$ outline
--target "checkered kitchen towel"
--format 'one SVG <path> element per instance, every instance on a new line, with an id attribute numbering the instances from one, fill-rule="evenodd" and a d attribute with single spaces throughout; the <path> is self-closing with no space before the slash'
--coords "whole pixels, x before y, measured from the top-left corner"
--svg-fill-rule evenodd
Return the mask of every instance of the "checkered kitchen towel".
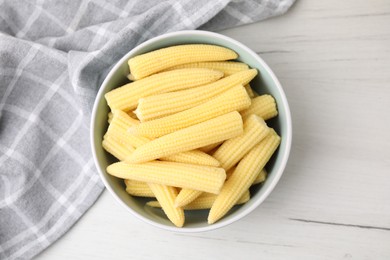
<path id="1" fill-rule="evenodd" d="M 148 39 L 167 32 L 188 29 L 218 30 L 260 20 L 284 13 L 292 4 L 294 0 L 220 0 L 216 1 L 198 0 L 163 1 L 125 0 L 110 1 L 106 0 L 65 1 L 45 0 L 0 0 L 0 259 L 27 259 L 33 257 L 65 233 L 96 200 L 103 188 L 94 167 L 90 149 L 88 130 L 92 104 L 103 78 L 114 63 L 135 46 Z"/>

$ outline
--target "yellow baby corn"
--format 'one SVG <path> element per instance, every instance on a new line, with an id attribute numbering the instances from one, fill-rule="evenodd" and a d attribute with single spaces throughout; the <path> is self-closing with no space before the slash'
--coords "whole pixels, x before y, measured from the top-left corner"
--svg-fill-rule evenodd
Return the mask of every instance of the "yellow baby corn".
<path id="1" fill-rule="evenodd" d="M 108 123 L 111 123 L 111 121 L 113 117 L 113 113 L 111 112 L 109 112 L 108 115 Z"/>
<path id="2" fill-rule="evenodd" d="M 123 160 L 129 156 L 134 152 L 134 148 L 130 146 L 126 146 L 126 145 L 116 138 L 111 136 L 104 136 L 102 143 L 103 148 L 108 152 L 120 160 Z"/>
<path id="3" fill-rule="evenodd" d="M 182 69 L 159 73 L 138 81 L 133 82 L 112 90 L 104 95 L 111 110 L 118 109 L 126 112 L 136 107 L 140 98 L 156 94 L 186 89 L 206 84 L 217 80 L 223 76 L 223 73 L 218 71 L 198 68 L 194 68 L 190 69 Z"/>
<path id="4" fill-rule="evenodd" d="M 252 98 L 254 97 L 254 93 L 252 89 L 249 84 L 247 84 L 244 86 L 249 96 Z"/>
<path id="5" fill-rule="evenodd" d="M 210 209 L 214 202 L 217 196 L 218 195 L 207 193 L 203 193 L 203 194 L 190 203 L 182 207 L 185 210 L 193 210 Z M 250 200 L 250 192 L 246 191 L 240 198 L 236 203 L 235 205 L 237 205 L 245 203 Z M 161 206 L 158 201 L 150 201 L 145 204 L 152 207 L 161 207 Z"/>
<path id="6" fill-rule="evenodd" d="M 182 227 L 184 224 L 185 219 L 184 212 L 182 208 L 177 208 L 174 206 L 174 202 L 177 195 L 177 191 L 176 188 L 169 186 L 158 184 L 152 183 L 148 183 L 149 186 L 152 191 L 156 197 L 164 212 L 168 218 L 174 225 L 178 227 Z"/>
<path id="7" fill-rule="evenodd" d="M 257 74 L 257 69 L 252 69 L 239 72 L 227 77 L 206 85 L 185 90 L 154 95 L 153 95 L 140 99 L 137 109 L 135 112 L 141 121 L 146 121 L 170 115 L 196 106 L 206 102 L 217 95 L 218 95 L 233 87 L 241 84 L 244 85 L 250 82 Z"/>
<path id="8" fill-rule="evenodd" d="M 220 142 L 212 144 L 199 148 L 199 150 L 204 152 L 207 153 L 211 152 L 213 150 L 222 144 L 222 142 Z"/>
<path id="9" fill-rule="evenodd" d="M 158 161 L 154 161 L 141 164 L 131 164 L 124 162 L 118 162 L 110 165 L 106 168 L 108 173 L 119 178 L 136 180 L 150 183 L 154 183 L 176 187 L 179 187 L 203 191 L 218 194 L 225 180 L 226 176 L 225 171 L 221 168 L 188 164 L 172 162 Z"/>
<path id="10" fill-rule="evenodd" d="M 253 185 L 254 185 L 264 182 L 266 178 L 267 174 L 266 170 L 264 169 L 262 169 L 252 184 Z M 235 167 L 230 168 L 227 172 L 226 170 L 226 180 L 228 180 L 233 173 L 235 169 Z"/>
<path id="11" fill-rule="evenodd" d="M 218 195 L 206 193 L 204 193 L 196 199 L 190 203 L 183 207 L 183 209 L 188 210 L 208 209 L 210 209 L 212 206 Z M 248 189 L 239 199 L 236 203 L 235 205 L 237 205 L 245 203 L 250 200 L 250 193 Z"/>
<path id="12" fill-rule="evenodd" d="M 129 59 L 128 63 L 131 75 L 131 78 L 137 80 L 174 66 L 187 63 L 207 61 L 219 61 L 235 59 L 239 56 L 234 51 L 220 46 L 200 44 L 189 44 L 187 45 L 180 45 L 164 48 L 147 53 L 139 55 Z"/>
<path id="13" fill-rule="evenodd" d="M 121 111 L 116 111 L 109 126 L 107 131 L 106 136 L 115 136 L 119 141 L 120 139 L 123 144 L 127 146 L 138 147 L 150 141 L 150 140 L 144 137 L 132 135 L 133 134 L 128 133 L 127 129 L 131 126 L 134 126 L 136 121 L 128 116 L 125 112 Z"/>
<path id="14" fill-rule="evenodd" d="M 225 77 L 244 70 L 248 70 L 249 66 L 246 64 L 241 62 L 227 61 L 220 61 L 218 62 L 202 62 L 188 63 L 168 68 L 166 71 L 171 70 L 185 68 L 206 68 L 216 70 L 223 72 Z"/>
<path id="15" fill-rule="evenodd" d="M 248 152 L 258 143 L 265 137 L 267 136 L 270 130 L 266 124 L 263 119 L 255 115 L 250 115 L 244 122 L 244 130 L 243 134 L 234 138 L 228 140 L 223 143 L 212 156 L 221 163 L 221 167 L 225 169 L 226 171 L 237 164 L 244 156 Z"/>
<path id="16" fill-rule="evenodd" d="M 132 118 L 126 113 L 120 110 L 114 110 L 112 121 L 109 127 L 106 135 L 115 137 L 123 143 L 127 147 L 133 147 L 137 148 L 145 144 L 151 140 L 144 137 L 131 134 L 127 132 L 127 129 L 132 126 L 139 124 L 139 121 Z M 218 167 L 220 164 L 215 158 L 205 153 L 200 151 L 194 150 L 175 154 L 160 159 L 167 161 L 187 163 L 210 166 Z M 132 148 L 131 151 L 135 151 Z M 127 153 L 128 156 L 131 153 Z"/>
<path id="17" fill-rule="evenodd" d="M 256 178 L 252 184 L 253 185 L 254 185 L 264 182 L 267 176 L 267 173 L 265 169 L 262 169 L 259 174 L 258 174 Z"/>
<path id="18" fill-rule="evenodd" d="M 152 191 L 147 183 L 138 181 L 125 179 L 124 181 L 126 186 L 126 192 L 133 196 L 142 197 L 155 197 L 154 193 Z"/>
<path id="19" fill-rule="evenodd" d="M 280 142 L 280 138 L 273 129 L 272 129 L 268 135 L 258 144 L 242 159 L 229 179 L 226 181 L 211 208 L 208 218 L 208 223 L 210 224 L 214 223 L 226 214 L 243 194 L 252 184 L 258 174 L 268 161 L 277 148 Z"/>
<path id="20" fill-rule="evenodd" d="M 135 81 L 134 77 L 130 74 L 129 73 L 126 77 L 131 81 Z"/>
<path id="21" fill-rule="evenodd" d="M 138 163 L 145 162 L 175 154 L 181 152 L 188 151 L 211 144 L 235 137 L 243 133 L 243 125 L 241 117 L 238 112 L 235 111 L 230 113 L 220 116 L 198 124 L 179 130 L 151 141 L 138 148 L 125 160 L 131 163 Z"/>
<path id="22" fill-rule="evenodd" d="M 135 118 L 131 117 L 130 113 L 127 113 L 123 111 L 119 110 L 113 110 L 112 113 L 116 116 L 118 120 L 121 120 L 122 124 L 128 128 L 132 126 L 140 124 L 140 121 Z"/>
<path id="23" fill-rule="evenodd" d="M 160 158 L 161 160 L 175 162 L 187 163 L 192 164 L 210 166 L 218 167 L 220 166 L 220 162 L 210 155 L 201 151 L 197 150 L 183 152 Z"/>
<path id="24" fill-rule="evenodd" d="M 175 206 L 178 207 L 182 207 L 190 203 L 200 196 L 203 192 L 202 191 L 187 189 L 182 189 L 179 193 L 175 200 Z"/>
<path id="25" fill-rule="evenodd" d="M 192 108 L 172 115 L 142 123 L 129 129 L 131 133 L 152 138 L 159 137 L 173 132 L 205 121 L 230 112 L 242 110 L 250 106 L 250 99 L 245 90 L 242 86 L 238 85 L 200 105 Z"/>
<path id="26" fill-rule="evenodd" d="M 255 114 L 259 116 L 265 120 L 275 117 L 278 113 L 275 100 L 271 95 L 265 94 L 267 95 L 262 95 L 252 99 L 252 103 L 250 107 L 247 109 L 241 112 L 241 114 L 243 118 L 244 119 L 251 115 L 251 114 Z"/>

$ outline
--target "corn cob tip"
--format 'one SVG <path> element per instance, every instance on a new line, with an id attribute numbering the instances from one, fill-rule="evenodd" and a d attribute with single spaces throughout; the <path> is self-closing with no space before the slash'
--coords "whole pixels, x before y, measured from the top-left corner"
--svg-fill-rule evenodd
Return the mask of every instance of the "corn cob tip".
<path id="1" fill-rule="evenodd" d="M 179 219 L 177 220 L 171 220 L 172 223 L 177 227 L 183 227 L 184 225 L 184 219 Z"/>
<path id="2" fill-rule="evenodd" d="M 161 206 L 165 214 L 168 218 L 174 225 L 178 227 L 182 227 L 183 226 L 185 221 L 185 217 L 184 212 L 182 208 L 175 208 L 174 205 L 174 201 L 177 195 L 177 190 L 175 187 L 163 185 L 152 183 L 148 183 L 148 185 L 154 194 L 157 200 Z"/>
<path id="3" fill-rule="evenodd" d="M 258 175 L 254 181 L 252 185 L 254 185 L 262 183 L 266 180 L 268 172 L 267 174 L 267 171 L 263 168 Z"/>
<path id="4" fill-rule="evenodd" d="M 141 122 L 145 121 L 145 118 L 143 114 L 142 110 L 141 106 L 142 108 L 144 101 L 145 103 L 145 98 L 140 98 L 138 101 L 138 105 L 136 109 L 133 112 L 136 116 Z"/>
<path id="5" fill-rule="evenodd" d="M 137 110 L 136 108 L 133 112 L 136 116 L 136 117 L 140 119 L 140 121 L 144 121 L 141 119 L 142 115 L 139 110 L 137 106 Z M 139 99 L 139 103 L 141 100 L 142 99 Z"/>
<path id="6" fill-rule="evenodd" d="M 203 194 L 203 192 L 195 190 L 187 189 L 182 189 L 179 193 L 175 200 L 175 206 L 178 207 L 183 207 L 197 199 L 197 198 Z"/>
<path id="7" fill-rule="evenodd" d="M 146 206 L 153 207 L 160 207 L 160 203 L 159 205 L 158 201 L 154 200 L 152 201 L 150 201 L 145 204 Z"/>
<path id="8" fill-rule="evenodd" d="M 115 167 L 114 164 L 115 166 L 118 162 L 111 164 L 108 166 L 106 168 L 107 173 L 110 173 L 108 174 L 113 175 L 112 173 L 113 171 L 111 170 Z M 124 179 L 123 177 L 122 179 Z"/>
<path id="9" fill-rule="evenodd" d="M 212 69 L 212 71 L 213 71 L 217 74 L 215 75 L 216 79 L 220 79 L 224 77 L 225 75 L 225 73 L 221 71 Z"/>
<path id="10" fill-rule="evenodd" d="M 223 217 L 225 216 L 225 213 L 221 214 L 221 212 L 216 210 L 212 207 L 210 208 L 212 209 L 210 209 L 207 221 L 208 221 L 208 224 L 213 224 L 215 223 Z"/>
<path id="11" fill-rule="evenodd" d="M 135 81 L 135 79 L 133 75 L 132 74 L 128 74 L 127 77 L 130 81 Z"/>
<path id="12" fill-rule="evenodd" d="M 246 79 L 248 79 L 241 84 L 246 85 L 250 83 L 253 79 L 254 78 L 258 75 L 258 70 L 254 68 L 250 69 L 246 71 L 241 72 L 244 73 L 247 75 L 246 78 Z"/>
<path id="13" fill-rule="evenodd" d="M 209 214 L 208 219 L 208 224 L 213 224 L 219 219 L 215 218 Z"/>

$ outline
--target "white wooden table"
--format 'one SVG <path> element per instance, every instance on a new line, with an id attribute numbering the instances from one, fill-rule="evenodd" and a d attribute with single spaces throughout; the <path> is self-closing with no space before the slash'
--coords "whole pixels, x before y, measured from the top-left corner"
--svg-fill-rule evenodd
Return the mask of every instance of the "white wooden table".
<path id="1" fill-rule="evenodd" d="M 221 259 L 390 259 L 390 1 L 382 0 L 335 0 L 319 1 L 299 0 L 286 15 L 262 22 L 224 31 L 222 33 L 241 41 L 260 54 L 278 76 L 286 92 L 291 108 L 293 120 L 293 144 L 290 159 L 283 177 L 277 187 L 263 204 L 247 217 L 229 226 L 213 232 L 189 234 L 172 233 L 147 225 L 129 214 L 106 192 L 75 226 L 57 242 L 36 258 L 41 260 L 52 259 Z"/>

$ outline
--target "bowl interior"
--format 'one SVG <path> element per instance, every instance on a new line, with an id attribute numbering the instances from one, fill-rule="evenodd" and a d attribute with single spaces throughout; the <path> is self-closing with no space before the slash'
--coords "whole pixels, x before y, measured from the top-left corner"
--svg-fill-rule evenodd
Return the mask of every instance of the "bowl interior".
<path id="1" fill-rule="evenodd" d="M 226 225 L 242 217 L 251 211 L 267 197 L 279 179 L 285 166 L 289 152 L 291 140 L 291 125 L 289 108 L 284 93 L 272 72 L 260 58 L 245 46 L 227 37 L 214 33 L 198 31 L 184 31 L 161 36 L 153 39 L 138 46 L 121 59 L 108 75 L 103 83 L 96 100 L 91 126 L 92 142 L 97 167 L 106 186 L 116 199 L 127 207 L 131 212 L 145 221 L 163 228 L 179 231 L 200 231 L 212 229 Z M 160 209 L 156 209 L 145 206 L 145 202 L 150 199 L 132 197 L 125 192 L 125 186 L 123 180 L 110 176 L 105 170 L 108 165 L 117 160 L 103 149 L 101 143 L 108 126 L 107 115 L 109 109 L 103 95 L 111 90 L 129 82 L 125 76 L 130 72 L 126 61 L 131 57 L 147 52 L 169 46 L 190 43 L 200 43 L 220 45 L 235 50 L 239 55 L 238 60 L 247 63 L 250 67 L 258 69 L 260 73 L 251 83 L 251 87 L 259 94 L 271 94 L 276 100 L 278 106 L 279 116 L 266 122 L 282 137 L 281 144 L 266 168 L 269 174 L 266 181 L 261 185 L 257 185 L 251 188 L 251 200 L 242 206 L 236 206 L 222 219 L 214 225 L 207 225 L 207 210 L 187 211 L 185 228 L 176 229 Z"/>

